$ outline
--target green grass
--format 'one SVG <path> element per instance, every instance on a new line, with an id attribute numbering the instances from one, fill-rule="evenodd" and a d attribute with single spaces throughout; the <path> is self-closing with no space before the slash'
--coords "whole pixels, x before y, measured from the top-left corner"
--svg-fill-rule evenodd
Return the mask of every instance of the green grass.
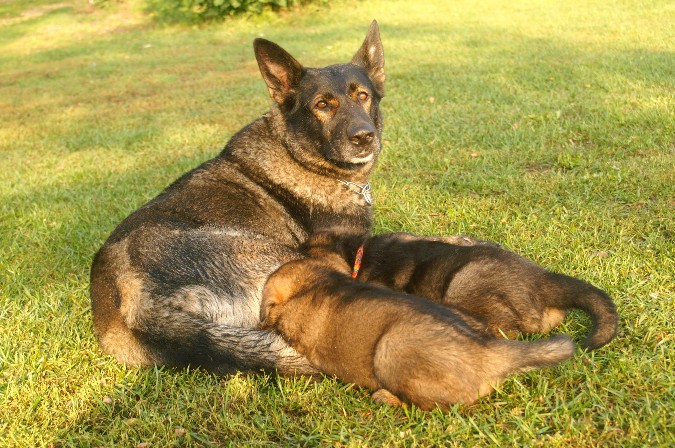
<path id="1" fill-rule="evenodd" d="M 675 377 L 672 358 L 675 329 L 675 100 L 675 9 L 670 1 L 549 2 L 537 1 L 347 1 L 261 18 L 236 19 L 198 27 L 155 25 L 134 2 L 108 2 L 97 8 L 83 1 L 14 1 L 0 4 L 0 446 L 200 446 L 205 445 L 468 446 L 672 446 L 675 442 Z M 514 376 L 498 391 L 471 407 L 457 407 L 446 413 L 381 407 L 370 402 L 367 392 L 335 381 L 249 376 L 219 378 L 203 372 L 127 368 L 101 353 L 93 336 L 87 288 L 90 260 L 115 225 L 183 172 L 216 154 L 232 133 L 265 111 L 270 102 L 254 61 L 251 40 L 261 35 L 278 42 L 310 67 L 348 60 L 362 42 L 371 18 L 378 18 L 385 47 L 387 78 L 385 149 L 373 182 L 377 201 L 376 230 L 403 230 L 423 234 L 468 234 L 496 241 L 552 269 L 581 277 L 607 290 L 618 304 L 622 325 L 617 339 L 597 352 L 583 353 L 554 369 Z M 574 312 L 560 330 L 582 339 L 589 320 Z"/>

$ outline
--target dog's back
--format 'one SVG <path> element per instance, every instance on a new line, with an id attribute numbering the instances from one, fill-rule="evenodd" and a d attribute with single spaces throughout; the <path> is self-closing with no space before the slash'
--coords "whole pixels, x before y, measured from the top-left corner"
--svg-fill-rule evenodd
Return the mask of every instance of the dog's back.
<path id="1" fill-rule="evenodd" d="M 454 403 L 470 403 L 489 392 L 509 374 L 533 367 L 551 366 L 570 357 L 574 354 L 574 345 L 568 337 L 561 336 L 533 343 L 482 338 L 457 315 L 447 308 L 420 298 L 371 285 L 354 282 L 348 274 L 348 267 L 333 260 L 311 258 L 289 262 L 272 275 L 265 286 L 262 313 L 264 325 L 275 327 L 288 342 L 322 371 L 377 391 L 384 389 L 402 401 L 427 409 Z"/>

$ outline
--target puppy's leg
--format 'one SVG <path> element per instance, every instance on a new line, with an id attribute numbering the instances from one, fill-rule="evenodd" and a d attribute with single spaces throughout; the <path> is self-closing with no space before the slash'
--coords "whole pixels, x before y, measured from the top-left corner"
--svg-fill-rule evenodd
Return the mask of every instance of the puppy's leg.
<path id="1" fill-rule="evenodd" d="M 435 238 L 431 236 L 431 240 L 435 241 L 439 241 L 450 244 L 461 246 L 470 246 L 483 245 L 496 247 L 500 247 L 499 244 L 491 241 L 475 239 L 475 238 L 465 235 L 454 235 L 450 236 L 444 236 Z"/>
<path id="2" fill-rule="evenodd" d="M 435 236 L 424 236 L 416 235 L 404 232 L 396 232 L 394 233 L 378 235 L 374 238 L 384 238 L 392 240 L 396 240 L 406 242 L 423 241 L 440 242 L 460 246 L 470 246 L 483 245 L 487 246 L 500 247 L 499 244 L 491 241 L 475 239 L 475 238 L 465 235 Z"/>
<path id="3" fill-rule="evenodd" d="M 562 323 L 566 316 L 566 312 L 564 309 L 553 307 L 548 307 L 544 309 L 540 325 L 540 332 L 547 333 Z"/>

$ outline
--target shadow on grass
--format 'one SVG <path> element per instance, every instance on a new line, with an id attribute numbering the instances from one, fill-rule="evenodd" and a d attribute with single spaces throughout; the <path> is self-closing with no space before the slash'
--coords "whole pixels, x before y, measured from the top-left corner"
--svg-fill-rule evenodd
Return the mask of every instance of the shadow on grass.
<path id="1" fill-rule="evenodd" d="M 330 405 L 324 401 L 322 406 L 313 401 L 312 397 L 330 394 L 327 398 L 342 404 L 369 406 L 366 393 L 355 392 L 338 396 L 346 386 L 334 380 L 326 380 L 316 384 L 305 378 L 280 378 L 275 375 L 242 374 L 226 377 L 219 377 L 202 370 L 176 370 L 158 367 L 148 367 L 127 372 L 121 380 L 105 388 L 105 395 L 87 400 L 78 420 L 58 430 L 55 439 L 60 442 L 67 441 L 76 445 L 93 445 L 127 444 L 131 446 L 150 441 L 163 447 L 175 440 L 176 444 L 196 443 L 228 445 L 234 440 L 248 441 L 255 440 L 260 444 L 287 445 L 295 446 L 303 439 L 315 439 L 319 441 L 324 433 L 316 427 L 317 409 Z"/>

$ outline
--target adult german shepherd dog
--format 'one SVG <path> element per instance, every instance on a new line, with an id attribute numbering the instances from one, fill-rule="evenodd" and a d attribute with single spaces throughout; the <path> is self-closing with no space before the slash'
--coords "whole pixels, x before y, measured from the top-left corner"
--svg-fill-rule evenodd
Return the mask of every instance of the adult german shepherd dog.
<path id="1" fill-rule="evenodd" d="M 384 56 L 377 23 L 373 21 L 366 38 L 350 63 L 307 69 L 278 45 L 263 39 L 254 40 L 255 57 L 274 103 L 272 109 L 234 135 L 220 154 L 178 179 L 158 196 L 134 212 L 115 229 L 93 260 L 90 288 L 95 332 L 103 350 L 130 365 L 200 366 L 220 374 L 238 371 L 275 370 L 283 374 L 317 372 L 275 332 L 258 330 L 261 295 L 265 281 L 282 263 L 302 257 L 297 247 L 316 229 L 335 226 L 365 233 L 370 229 L 372 212 L 368 178 L 381 149 L 382 116 L 378 105 L 384 94 Z"/>

